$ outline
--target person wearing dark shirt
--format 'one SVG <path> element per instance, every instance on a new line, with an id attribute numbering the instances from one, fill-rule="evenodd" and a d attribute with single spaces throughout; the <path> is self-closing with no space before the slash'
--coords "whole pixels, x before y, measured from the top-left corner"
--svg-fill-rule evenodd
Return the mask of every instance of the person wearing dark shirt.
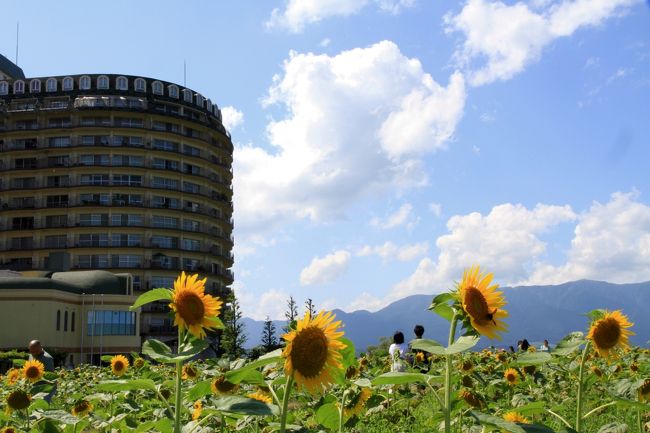
<path id="1" fill-rule="evenodd" d="M 28 348 L 30 353 L 29 360 L 34 360 L 38 361 L 42 363 L 46 372 L 54 372 L 54 361 L 51 355 L 44 350 L 40 341 L 38 340 L 32 340 L 29 344 Z M 56 392 L 56 385 L 55 383 L 52 389 L 44 399 L 49 403 Z M 37 382 L 37 384 L 42 383 L 48 383 L 43 381 L 41 382 Z"/>

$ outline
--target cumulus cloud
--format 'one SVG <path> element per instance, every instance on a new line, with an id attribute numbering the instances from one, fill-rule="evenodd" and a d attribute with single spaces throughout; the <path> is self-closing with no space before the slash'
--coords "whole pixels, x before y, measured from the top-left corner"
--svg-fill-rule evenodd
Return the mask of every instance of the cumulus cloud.
<path id="1" fill-rule="evenodd" d="M 351 312 L 361 310 L 376 311 L 380 309 L 387 304 L 381 299 L 373 295 L 368 292 L 363 292 L 362 294 L 350 303 L 345 307 L 344 311 Z"/>
<path id="2" fill-rule="evenodd" d="M 382 258 L 386 262 L 393 260 L 406 261 L 410 261 L 427 253 L 429 246 L 428 242 L 424 242 L 399 246 L 387 240 L 383 245 L 374 246 L 374 247 L 367 245 L 362 247 L 357 253 L 358 256 L 365 256 L 376 255 Z"/>
<path id="3" fill-rule="evenodd" d="M 239 232 L 267 230 L 277 224 L 296 218 L 308 218 L 315 220 L 340 218 L 350 204 L 369 194 L 391 192 L 426 184 L 427 180 L 422 161 L 423 155 L 445 147 L 463 113 L 465 98 L 464 78 L 458 73 L 452 74 L 446 87 L 439 85 L 424 71 L 419 61 L 403 55 L 393 42 L 384 41 L 368 47 L 344 51 L 335 56 L 291 53 L 289 59 L 285 61 L 282 75 L 277 75 L 263 103 L 286 108 L 286 116 L 267 124 L 267 134 L 271 147 L 265 148 L 248 145 L 235 147 L 233 168 L 234 172 L 235 210 Z"/>
<path id="4" fill-rule="evenodd" d="M 264 320 L 267 316 L 274 320 L 279 320 L 284 318 L 284 311 L 289 294 L 285 291 L 277 289 L 272 289 L 260 294 L 251 292 L 239 279 L 233 283 L 232 288 L 240 304 L 241 309 L 246 317 L 256 320 Z"/>
<path id="5" fill-rule="evenodd" d="M 500 80 L 507 80 L 525 69 L 527 65 L 538 60 L 544 48 L 558 38 L 570 36 L 581 28 L 600 25 L 609 18 L 617 16 L 625 12 L 633 5 L 641 2 L 641 0 L 566 0 L 531 9 L 527 4 L 519 2 L 509 6 L 501 1 L 469 0 L 457 15 L 449 14 L 445 17 L 446 32 L 460 32 L 464 34 L 464 42 L 456 52 L 455 57 L 459 64 L 468 69 L 470 84 L 478 86 Z"/>
<path id="6" fill-rule="evenodd" d="M 650 281 L 650 207 L 638 201 L 638 192 L 626 193 L 617 192 L 612 195 L 610 201 L 604 204 L 594 202 L 588 210 L 580 215 L 567 257 L 566 263 L 556 266 L 545 263 L 538 264 L 529 279 L 521 282 L 525 284 L 554 284 L 584 278 L 619 283 Z"/>
<path id="7" fill-rule="evenodd" d="M 385 221 L 383 221 L 378 218 L 373 218 L 370 225 L 384 229 L 388 229 L 396 227 L 405 224 L 408 220 L 412 210 L 412 204 L 406 203 L 395 212 L 387 217 Z"/>
<path id="8" fill-rule="evenodd" d="M 221 109 L 222 117 L 222 123 L 226 129 L 231 130 L 242 124 L 244 120 L 244 116 L 242 112 L 231 106 L 226 106 Z"/>
<path id="9" fill-rule="evenodd" d="M 277 8 L 273 10 L 270 18 L 266 23 L 266 28 L 284 28 L 294 33 L 298 33 L 303 31 L 306 25 L 316 23 L 328 18 L 339 16 L 343 17 L 352 15 L 360 12 L 363 8 L 372 3 L 376 4 L 379 10 L 393 14 L 398 14 L 404 9 L 415 6 L 416 0 L 302 0 L 287 0 L 284 10 Z"/>
<path id="10" fill-rule="evenodd" d="M 308 266 L 301 271 L 300 278 L 301 285 L 323 284 L 333 281 L 343 274 L 347 270 L 349 261 L 351 256 L 349 252 L 344 250 L 340 250 L 321 258 L 315 257 Z"/>

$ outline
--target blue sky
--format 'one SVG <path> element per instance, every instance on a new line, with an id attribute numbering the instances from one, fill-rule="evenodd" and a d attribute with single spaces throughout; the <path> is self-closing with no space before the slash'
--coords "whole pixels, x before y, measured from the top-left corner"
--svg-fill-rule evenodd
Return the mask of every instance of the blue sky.
<path id="1" fill-rule="evenodd" d="M 283 0 L 238 2 L 115 1 L 107 3 L 68 1 L 63 3 L 18 1 L 3 2 L 0 53 L 15 59 L 15 22 L 20 21 L 19 64 L 28 76 L 105 72 L 149 76 L 183 84 L 183 62 L 187 63 L 187 84 L 220 105 L 235 143 L 235 289 L 246 316 L 281 318 L 289 294 L 301 302 L 311 297 L 318 308 L 377 309 L 394 300 L 415 293 L 433 294 L 451 287 L 467 266 L 477 263 L 494 272 L 501 285 L 558 283 L 583 278 L 622 282 L 650 281 L 650 107 L 650 8 L 647 2 L 632 0 L 531 0 L 527 2 L 480 0 L 446 2 L 418 0 Z"/>

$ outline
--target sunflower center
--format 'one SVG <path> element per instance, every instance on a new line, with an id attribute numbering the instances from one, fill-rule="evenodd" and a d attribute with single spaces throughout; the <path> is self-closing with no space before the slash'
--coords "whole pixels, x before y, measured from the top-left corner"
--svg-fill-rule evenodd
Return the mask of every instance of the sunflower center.
<path id="1" fill-rule="evenodd" d="M 196 294 L 190 291 L 183 291 L 177 295 L 175 303 L 178 313 L 188 326 L 189 325 L 201 324 L 204 317 L 205 309 L 203 300 Z"/>
<path id="2" fill-rule="evenodd" d="M 610 349 L 617 345 L 621 336 L 621 327 L 615 318 L 607 318 L 600 321 L 596 326 L 593 333 L 593 340 L 597 347 L 603 349 Z"/>
<path id="3" fill-rule="evenodd" d="M 516 380 L 516 376 L 512 373 L 508 373 L 506 376 L 507 381 L 510 382 L 514 382 Z"/>
<path id="4" fill-rule="evenodd" d="M 302 375 L 307 378 L 315 377 L 321 372 L 327 361 L 328 349 L 328 340 L 324 332 L 321 328 L 314 326 L 310 326 L 298 332 L 292 343 L 292 347 L 290 356 L 293 366 Z"/>
<path id="5" fill-rule="evenodd" d="M 119 360 L 116 360 L 114 363 L 113 368 L 114 366 L 114 370 L 119 371 L 123 370 L 125 367 L 123 362 Z"/>
<path id="6" fill-rule="evenodd" d="M 31 399 L 28 394 L 21 390 L 16 390 L 10 394 L 7 398 L 7 405 L 11 408 L 15 410 L 19 410 L 26 409 L 30 405 Z"/>
<path id="7" fill-rule="evenodd" d="M 489 307 L 486 299 L 482 292 L 478 289 L 474 287 L 470 287 L 465 290 L 464 302 L 466 311 L 472 318 L 476 322 L 481 323 L 485 323 L 490 321 Z"/>
<path id="8" fill-rule="evenodd" d="M 37 367 L 33 366 L 27 368 L 25 372 L 26 377 L 31 379 L 40 377 L 39 376 L 39 370 Z"/>

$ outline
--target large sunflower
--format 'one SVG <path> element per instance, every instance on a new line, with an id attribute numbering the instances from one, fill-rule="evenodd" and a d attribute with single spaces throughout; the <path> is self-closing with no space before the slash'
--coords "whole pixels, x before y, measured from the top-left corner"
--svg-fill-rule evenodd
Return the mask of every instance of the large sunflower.
<path id="1" fill-rule="evenodd" d="M 78 400 L 74 405 L 71 411 L 72 415 L 79 417 L 82 417 L 86 415 L 91 411 L 93 410 L 93 405 L 89 402 L 86 400 Z"/>
<path id="2" fill-rule="evenodd" d="M 23 374 L 24 378 L 33 383 L 41 379 L 43 376 L 45 369 L 43 363 L 37 360 L 29 360 L 24 363 L 23 369 Z"/>
<path id="3" fill-rule="evenodd" d="M 272 404 L 272 397 L 268 394 L 262 391 L 255 391 L 257 392 L 247 394 L 247 397 L 264 403 L 271 404 Z"/>
<path id="4" fill-rule="evenodd" d="M 21 410 L 25 409 L 30 406 L 31 400 L 31 396 L 22 390 L 18 389 L 10 393 L 6 398 L 7 407 L 11 410 Z"/>
<path id="5" fill-rule="evenodd" d="M 205 285 L 206 279 L 198 280 L 198 274 L 186 276 L 184 272 L 174 281 L 174 289 L 172 293 L 172 301 L 169 306 L 175 314 L 174 321 L 174 325 L 182 329 L 188 329 L 191 334 L 198 338 L 202 338 L 206 336 L 205 329 L 214 329 L 219 325 L 218 316 L 222 303 L 219 299 L 205 293 Z"/>
<path id="6" fill-rule="evenodd" d="M 480 334 L 492 339 L 502 339 L 496 332 L 507 331 L 507 325 L 500 319 L 508 317 L 508 312 L 501 308 L 506 304 L 501 292 L 496 291 L 498 284 L 491 285 L 493 277 L 493 273 L 482 274 L 478 265 L 465 270 L 461 281 L 457 287 L 458 295 L 463 310 L 467 315 L 473 328 Z"/>
<path id="7" fill-rule="evenodd" d="M 356 415 L 358 416 L 362 413 L 366 403 L 372 395 L 372 391 L 369 389 L 364 387 L 359 390 L 346 404 L 343 410 L 343 414 L 345 418 L 349 418 Z"/>
<path id="8" fill-rule="evenodd" d="M 318 392 L 322 386 L 334 382 L 333 373 L 337 370 L 342 369 L 341 355 L 340 351 L 347 345 L 339 339 L 345 334 L 337 329 L 342 325 L 340 321 L 334 322 L 335 317 L 334 313 L 321 311 L 313 319 L 308 312 L 302 319 L 297 321 L 296 328 L 283 336 L 287 343 L 282 355 L 285 359 L 284 369 L 287 376 L 292 375 L 298 385 L 302 385 L 310 392 Z"/>
<path id="9" fill-rule="evenodd" d="M 113 373 L 117 376 L 122 376 L 127 370 L 129 366 L 129 361 L 125 356 L 121 355 L 114 355 L 111 360 L 111 368 Z"/>
<path id="10" fill-rule="evenodd" d="M 607 359 L 616 358 L 618 351 L 629 347 L 628 337 L 635 334 L 628 330 L 633 324 L 629 320 L 620 310 L 609 312 L 606 311 L 602 317 L 592 323 L 587 338 L 591 340 L 600 356 Z"/>
<path id="11" fill-rule="evenodd" d="M 529 420 L 518 413 L 513 411 L 512 412 L 508 412 L 503 415 L 503 419 L 507 421 L 521 423 L 526 424 L 530 424 L 530 420 Z"/>

